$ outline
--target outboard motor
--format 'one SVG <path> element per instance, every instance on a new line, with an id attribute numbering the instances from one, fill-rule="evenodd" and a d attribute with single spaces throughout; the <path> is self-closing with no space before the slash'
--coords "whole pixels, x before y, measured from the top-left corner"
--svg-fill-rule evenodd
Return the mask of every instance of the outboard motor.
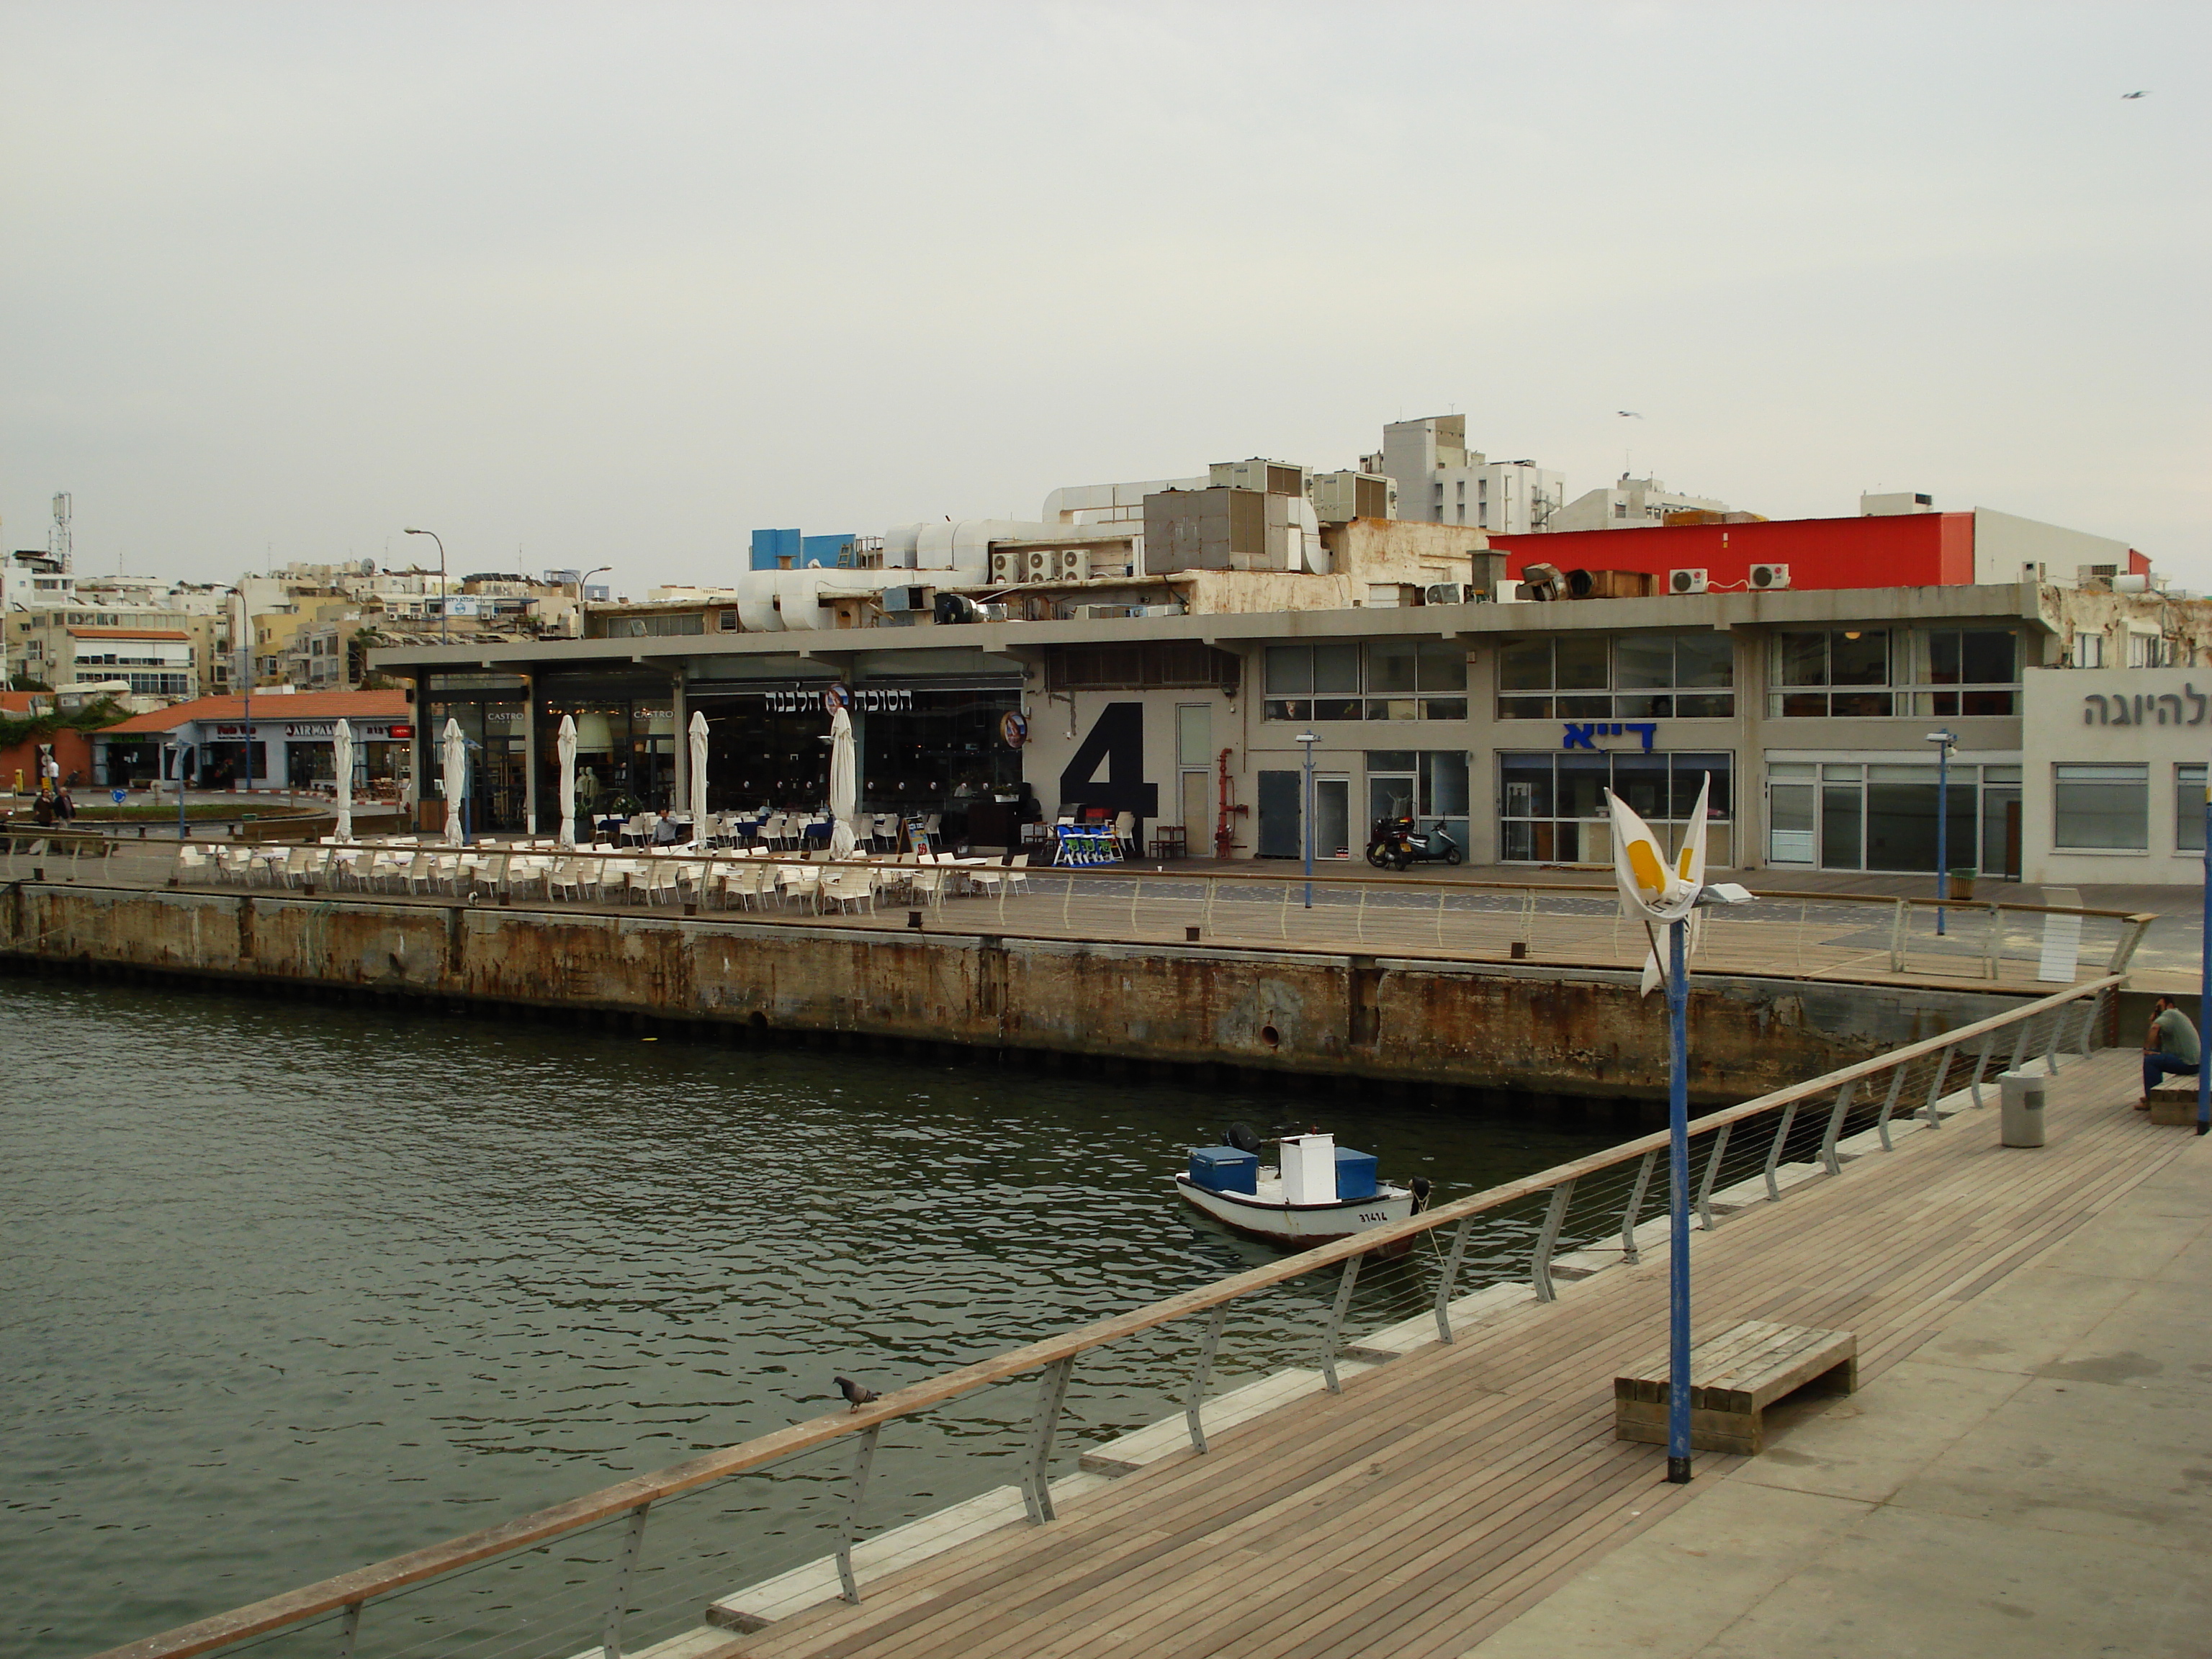
<path id="1" fill-rule="evenodd" d="M 1237 1150 L 1257 1156 L 1262 1152 L 1264 1142 L 1256 1130 L 1248 1122 L 1238 1121 L 1229 1125 L 1224 1137 L 1224 1144 Z"/>

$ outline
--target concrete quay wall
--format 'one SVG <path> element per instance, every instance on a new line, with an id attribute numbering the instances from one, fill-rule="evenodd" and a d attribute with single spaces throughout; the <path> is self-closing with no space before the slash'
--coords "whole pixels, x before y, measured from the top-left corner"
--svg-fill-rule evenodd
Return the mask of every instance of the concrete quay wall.
<path id="1" fill-rule="evenodd" d="M 295 988 L 815 1035 L 830 1041 L 924 1042 L 1178 1066 L 1200 1065 L 1511 1092 L 1650 1099 L 1664 1097 L 1664 1002 L 1638 996 L 1633 974 L 1524 964 L 1462 964 L 1381 957 L 757 923 L 733 918 L 383 902 L 363 898 L 25 883 L 11 884 L 0 904 L 0 951 L 18 963 L 247 981 Z M 2018 997 L 1967 990 L 1711 976 L 1692 985 L 1692 1093 L 1711 1102 L 1738 1100 L 1999 1012 Z"/>

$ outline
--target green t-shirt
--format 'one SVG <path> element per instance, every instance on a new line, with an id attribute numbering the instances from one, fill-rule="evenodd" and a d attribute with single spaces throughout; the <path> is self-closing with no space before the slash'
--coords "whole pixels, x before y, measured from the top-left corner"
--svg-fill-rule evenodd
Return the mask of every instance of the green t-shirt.
<path id="1" fill-rule="evenodd" d="M 2199 1063 L 2201 1051 L 2198 1034 L 2191 1021 L 2178 1009 L 2169 1008 L 2159 1012 L 2153 1024 L 2158 1051 L 2174 1056 L 2184 1063 L 2193 1066 Z"/>

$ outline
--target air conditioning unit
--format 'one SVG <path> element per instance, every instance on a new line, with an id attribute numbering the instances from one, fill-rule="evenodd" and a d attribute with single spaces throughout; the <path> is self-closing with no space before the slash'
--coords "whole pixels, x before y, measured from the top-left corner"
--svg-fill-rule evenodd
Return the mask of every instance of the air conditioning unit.
<path id="1" fill-rule="evenodd" d="M 1018 552 L 993 552 L 990 556 L 990 579 L 994 584 L 1014 584 L 1023 581 L 1025 564 L 1024 555 Z"/>
<path id="2" fill-rule="evenodd" d="M 1693 594 L 1705 592 L 1708 589 L 1708 571 L 1704 568 L 1677 568 L 1668 572 L 1667 591 L 1673 594 Z"/>
<path id="3" fill-rule="evenodd" d="M 932 590 L 921 586 L 900 585 L 884 587 L 882 593 L 881 606 L 887 612 L 923 611 L 931 609 L 930 596 Z"/>
<path id="4" fill-rule="evenodd" d="M 1466 589 L 1463 584 L 1454 582 L 1430 584 L 1424 590 L 1424 603 L 1427 605 L 1459 605 L 1466 602 Z"/>
<path id="5" fill-rule="evenodd" d="M 1091 576 L 1091 556 L 1088 550 L 1062 549 L 1059 555 L 1059 577 L 1066 580 L 1087 580 Z"/>
<path id="6" fill-rule="evenodd" d="M 1771 563 L 1753 563 L 1749 569 L 1748 586 L 1752 591 L 1787 589 L 1791 586 L 1790 569 L 1787 564 Z"/>
<path id="7" fill-rule="evenodd" d="M 1056 574 L 1056 554 L 1051 550 L 1030 550 L 1023 556 L 1025 561 L 1025 572 L 1024 580 L 1036 581 L 1052 580 Z"/>

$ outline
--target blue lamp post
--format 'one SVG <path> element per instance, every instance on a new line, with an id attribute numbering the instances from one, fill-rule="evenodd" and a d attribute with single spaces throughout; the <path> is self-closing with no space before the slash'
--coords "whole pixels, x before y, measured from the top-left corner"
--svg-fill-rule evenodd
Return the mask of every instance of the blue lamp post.
<path id="1" fill-rule="evenodd" d="M 2200 927 L 2200 1000 L 2198 1028 L 2201 1035 L 2212 1023 L 2212 764 L 2206 770 L 2203 853 L 2203 912 Z M 2200 1054 L 2196 1133 L 2201 1136 L 2212 1130 L 2212 1064 L 2204 1063 L 2209 1057 Z"/>
<path id="2" fill-rule="evenodd" d="M 1304 908 L 1310 910 L 1313 902 L 1312 893 L 1315 800 L 1315 784 L 1313 746 L 1318 740 L 1317 734 L 1308 732 L 1297 735 L 1295 740 L 1304 745 L 1302 825 L 1303 830 L 1304 884 Z"/>
<path id="3" fill-rule="evenodd" d="M 1926 740 L 1939 746 L 1939 781 L 1936 820 L 1936 896 L 1938 901 L 1936 931 L 1940 936 L 1947 933 L 1946 913 L 1942 904 L 1948 896 L 1948 762 L 1956 740 L 1955 735 L 1946 729 L 1927 734 Z"/>

